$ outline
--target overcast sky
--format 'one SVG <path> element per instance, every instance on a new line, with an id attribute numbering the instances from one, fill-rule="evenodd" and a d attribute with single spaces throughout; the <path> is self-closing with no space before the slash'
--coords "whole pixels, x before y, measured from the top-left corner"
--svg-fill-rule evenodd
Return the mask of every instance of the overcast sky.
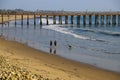
<path id="1" fill-rule="evenodd" d="M 85 10 L 90 11 L 111 11 L 109 10 L 116 11 L 120 11 L 120 0 L 0 0 L 0 9 L 16 9 L 16 8 L 27 10 L 38 10 L 36 9 L 43 10 L 60 10 L 75 11 L 87 11 Z"/>

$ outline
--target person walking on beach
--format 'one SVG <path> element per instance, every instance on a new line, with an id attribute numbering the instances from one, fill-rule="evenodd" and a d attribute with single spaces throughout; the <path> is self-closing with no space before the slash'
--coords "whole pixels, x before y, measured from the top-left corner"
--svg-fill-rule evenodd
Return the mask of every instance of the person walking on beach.
<path id="1" fill-rule="evenodd" d="M 57 41 L 55 39 L 54 44 L 50 39 L 50 53 L 56 54 Z"/>
<path id="2" fill-rule="evenodd" d="M 56 53 L 57 41 L 55 39 L 54 44 L 54 54 L 56 54 Z"/>
<path id="3" fill-rule="evenodd" d="M 52 53 L 52 41 L 50 39 L 50 53 Z"/>

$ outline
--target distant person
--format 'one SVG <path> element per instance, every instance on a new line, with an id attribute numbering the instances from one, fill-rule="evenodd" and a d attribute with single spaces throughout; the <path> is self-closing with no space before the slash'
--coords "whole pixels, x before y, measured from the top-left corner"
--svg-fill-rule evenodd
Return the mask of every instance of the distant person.
<path id="1" fill-rule="evenodd" d="M 50 47 L 52 47 L 52 41 L 50 39 Z"/>
<path id="2" fill-rule="evenodd" d="M 57 41 L 55 39 L 54 44 L 54 54 L 56 54 L 56 53 Z"/>
<path id="3" fill-rule="evenodd" d="M 50 39 L 50 53 L 52 53 L 52 41 Z"/>

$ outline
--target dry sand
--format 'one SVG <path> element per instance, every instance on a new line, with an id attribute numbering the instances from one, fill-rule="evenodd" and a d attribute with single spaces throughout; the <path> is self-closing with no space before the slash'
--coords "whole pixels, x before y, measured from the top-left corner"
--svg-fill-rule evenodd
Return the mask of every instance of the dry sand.
<path id="1" fill-rule="evenodd" d="M 113 72 L 97 68 L 93 66 L 86 64 L 77 62 L 60 57 L 56 55 L 49 54 L 35 49 L 29 47 L 24 44 L 19 43 L 12 41 L 7 41 L 2 38 L 0 38 L 0 56 L 3 56 L 8 60 L 10 64 L 17 67 L 24 68 L 27 70 L 32 72 L 32 73 L 40 75 L 46 79 L 55 80 L 120 80 L 120 73 Z"/>

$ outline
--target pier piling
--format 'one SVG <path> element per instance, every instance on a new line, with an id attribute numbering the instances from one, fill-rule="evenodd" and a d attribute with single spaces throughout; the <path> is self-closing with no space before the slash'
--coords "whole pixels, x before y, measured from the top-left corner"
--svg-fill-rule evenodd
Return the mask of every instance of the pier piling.
<path id="1" fill-rule="evenodd" d="M 86 15 L 83 15 L 83 24 L 85 27 L 86 23 Z"/>
<path id="2" fill-rule="evenodd" d="M 1 14 L 2 24 L 3 26 L 4 19 L 3 18 L 3 14 Z"/>
<path id="3" fill-rule="evenodd" d="M 95 15 L 95 25 L 99 25 L 99 15 Z"/>
<path id="4" fill-rule="evenodd" d="M 65 16 L 65 24 L 68 24 L 68 16 Z"/>
<path id="5" fill-rule="evenodd" d="M 60 14 L 59 19 L 59 24 L 62 24 L 62 16 Z"/>
<path id="6" fill-rule="evenodd" d="M 49 25 L 48 16 L 47 14 L 46 17 L 46 24 Z"/>
<path id="7" fill-rule="evenodd" d="M 104 15 L 101 15 L 101 25 L 104 25 Z"/>
<path id="8" fill-rule="evenodd" d="M 109 15 L 109 25 L 111 25 L 111 15 Z"/>
<path id="9" fill-rule="evenodd" d="M 73 14 L 71 17 L 71 24 L 73 24 Z"/>
<path id="10" fill-rule="evenodd" d="M 92 25 L 92 15 L 89 15 L 89 25 Z"/>
<path id="11" fill-rule="evenodd" d="M 56 16 L 54 14 L 53 19 L 53 24 L 56 24 Z"/>
<path id="12" fill-rule="evenodd" d="M 27 25 L 29 25 L 29 14 L 27 14 Z"/>
<path id="13" fill-rule="evenodd" d="M 118 25 L 120 25 L 120 15 L 118 15 Z"/>
<path id="14" fill-rule="evenodd" d="M 111 24 L 111 20 L 110 22 L 111 19 L 111 16 L 110 15 L 106 15 L 106 24 L 109 25 Z"/>
<path id="15" fill-rule="evenodd" d="M 15 16 L 15 26 L 17 24 L 16 21 L 16 13 Z"/>
<path id="16" fill-rule="evenodd" d="M 8 20 L 8 26 L 9 24 L 9 14 L 7 14 Z"/>
<path id="17" fill-rule="evenodd" d="M 21 25 L 23 25 L 23 14 L 21 14 Z"/>
<path id="18" fill-rule="evenodd" d="M 116 15 L 112 15 L 112 25 L 116 25 Z"/>
<path id="19" fill-rule="evenodd" d="M 40 22 L 39 22 L 41 26 L 42 24 L 42 15 L 40 15 Z"/>
<path id="20" fill-rule="evenodd" d="M 36 25 L 36 15 L 34 13 L 34 25 Z"/>
<path id="21" fill-rule="evenodd" d="M 77 25 L 80 25 L 80 15 L 78 15 L 77 18 Z"/>

